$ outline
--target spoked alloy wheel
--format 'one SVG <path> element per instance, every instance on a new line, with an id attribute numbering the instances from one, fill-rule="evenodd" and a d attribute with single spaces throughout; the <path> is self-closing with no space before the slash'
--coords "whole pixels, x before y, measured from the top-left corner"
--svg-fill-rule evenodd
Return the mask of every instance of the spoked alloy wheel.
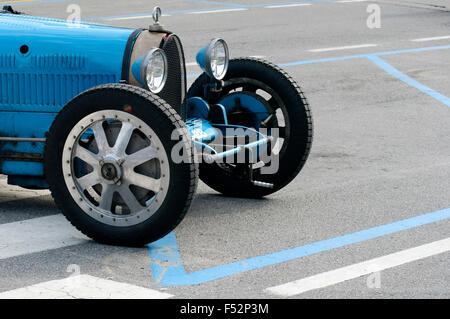
<path id="1" fill-rule="evenodd" d="M 141 246 L 161 238 L 174 229 L 181 221 L 189 209 L 196 189 L 198 178 L 198 166 L 194 160 L 192 140 L 183 121 L 175 110 L 160 98 L 143 89 L 123 84 L 108 84 L 91 89 L 77 96 L 64 107 L 57 116 L 50 129 L 45 148 L 44 165 L 45 175 L 55 202 L 67 219 L 79 230 L 96 241 L 108 244 L 128 246 Z M 174 149 L 181 149 L 185 159 L 180 162 L 172 158 L 171 153 Z"/>
<path id="2" fill-rule="evenodd" d="M 157 211 L 166 196 L 170 178 L 168 157 L 160 140 L 153 130 L 145 123 L 133 115 L 119 111 L 104 110 L 89 115 L 76 124 L 68 137 L 65 144 L 62 158 L 64 178 L 71 195 L 79 204 L 85 213 L 104 223 L 121 227 L 134 225 L 144 221 Z"/>

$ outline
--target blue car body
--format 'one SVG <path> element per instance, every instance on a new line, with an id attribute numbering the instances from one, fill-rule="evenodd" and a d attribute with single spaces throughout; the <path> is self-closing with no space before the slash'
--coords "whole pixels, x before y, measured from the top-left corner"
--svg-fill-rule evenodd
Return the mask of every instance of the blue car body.
<path id="1" fill-rule="evenodd" d="M 80 93 L 98 85 L 110 83 L 125 83 L 140 86 L 140 81 L 134 77 L 138 66 L 143 57 L 142 53 L 155 46 L 164 49 L 169 61 L 168 80 L 163 92 L 157 94 L 164 99 L 183 117 L 197 147 L 201 151 L 207 150 L 216 153 L 207 145 L 218 133 L 222 133 L 226 124 L 226 112 L 233 110 L 235 97 L 218 102 L 218 106 L 223 109 L 224 121 L 221 126 L 216 126 L 208 121 L 209 104 L 197 97 L 186 100 L 186 80 L 184 54 L 180 41 L 177 36 L 167 31 L 146 32 L 142 29 L 131 29 L 88 23 L 71 23 L 63 20 L 2 12 L 0 16 L 0 40 L 2 44 L 0 48 L 0 174 L 8 175 L 8 183 L 29 188 L 48 188 L 44 173 L 43 163 L 46 135 L 58 113 L 67 103 Z M 241 95 L 241 101 L 259 117 L 259 121 L 269 115 L 262 103 L 248 95 Z M 255 131 L 256 141 L 252 147 L 264 146 L 269 140 Z M 225 157 L 239 152 L 242 146 L 214 156 Z M 189 112 L 186 105 L 190 105 Z"/>
<path id="2" fill-rule="evenodd" d="M 116 83 L 120 81 L 125 48 L 128 40 L 134 30 L 84 23 L 77 26 L 62 20 L 12 14 L 0 14 L 0 40 L 2 44 L 0 50 L 0 136 L 13 138 L 36 139 L 31 142 L 0 141 L 0 173 L 11 176 L 24 176 L 16 180 L 23 180 L 25 176 L 43 177 L 42 157 L 44 150 L 44 139 L 55 117 L 68 101 L 81 92 L 98 85 L 108 83 Z"/>

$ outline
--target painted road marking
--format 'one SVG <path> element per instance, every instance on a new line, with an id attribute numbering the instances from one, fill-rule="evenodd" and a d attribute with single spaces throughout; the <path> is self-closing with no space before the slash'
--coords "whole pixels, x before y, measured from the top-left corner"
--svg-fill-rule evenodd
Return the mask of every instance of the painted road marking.
<path id="1" fill-rule="evenodd" d="M 185 64 L 187 66 L 198 66 L 198 63 L 196 62 L 190 62 Z"/>
<path id="2" fill-rule="evenodd" d="M 391 268 L 446 252 L 450 251 L 450 238 L 437 241 L 432 243 L 409 249 L 366 261 L 309 277 L 284 284 L 266 289 L 267 292 L 284 297 L 291 297 L 309 291 L 330 286 L 349 280 Z"/>
<path id="3" fill-rule="evenodd" d="M 177 10 L 164 12 L 171 15 L 174 14 L 190 14 L 198 12 L 198 13 L 208 11 L 221 12 L 221 10 L 227 10 L 223 12 L 229 11 L 226 9 L 224 9 L 224 6 L 228 8 L 235 9 L 242 9 L 246 10 L 252 8 L 263 8 L 269 6 L 276 6 L 281 5 L 285 6 L 288 4 L 298 4 L 302 5 L 320 3 L 330 3 L 337 2 L 334 0 L 309 0 L 311 1 L 295 2 L 289 2 L 285 3 L 279 2 L 274 3 L 254 4 L 245 5 L 241 4 L 237 4 L 203 1 L 193 1 L 196 2 L 203 2 L 205 3 L 221 5 L 221 7 L 212 7 L 201 9 L 195 9 Z M 147 15 L 151 15 L 151 12 L 145 13 L 141 13 L 113 16 L 94 17 L 85 19 L 82 21 L 108 20 L 115 18 L 121 18 L 126 17 Z"/>
<path id="4" fill-rule="evenodd" d="M 175 238 L 173 232 L 158 241 L 148 245 L 153 276 L 156 283 L 161 286 L 195 285 L 214 280 L 289 261 L 342 247 L 380 237 L 432 223 L 449 219 L 450 217 L 450 208 L 417 216 L 407 219 L 371 228 L 353 233 L 292 248 L 223 265 L 213 267 L 187 274 L 185 271 Z"/>
<path id="5" fill-rule="evenodd" d="M 423 38 L 413 39 L 410 41 L 417 42 L 421 42 L 432 41 L 441 40 L 450 39 L 450 35 L 448 36 L 443 36 L 435 37 Z"/>
<path id="6" fill-rule="evenodd" d="M 51 195 L 48 190 L 30 190 L 7 184 L 7 177 L 0 174 L 0 203 L 11 202 L 38 197 Z"/>
<path id="7" fill-rule="evenodd" d="M 16 222 L 4 224 L 0 224 L 0 260 L 13 257 L 39 252 L 81 244 L 88 242 L 88 238 L 83 235 L 73 226 L 67 221 L 63 215 L 54 215 L 50 216 L 37 218 Z"/>
<path id="8" fill-rule="evenodd" d="M 433 98 L 442 103 L 448 107 L 450 107 L 450 98 L 424 85 L 412 78 L 401 72 L 376 55 L 370 55 L 366 57 L 379 67 L 394 77 L 415 88 L 421 92 L 428 95 Z"/>
<path id="9" fill-rule="evenodd" d="M 345 50 L 362 48 L 375 47 L 379 45 L 377 44 L 362 44 L 360 45 L 353 45 L 349 46 L 333 47 L 328 48 L 312 49 L 307 51 L 317 53 L 320 52 L 325 52 L 332 51 Z"/>
<path id="10" fill-rule="evenodd" d="M 321 63 L 328 62 L 342 61 L 346 60 L 355 59 L 367 58 L 369 56 L 384 56 L 402 54 L 411 53 L 415 53 L 431 51 L 437 50 L 450 49 L 450 45 L 443 46 L 437 46 L 417 48 L 397 50 L 369 53 L 355 55 L 326 58 L 319 59 L 298 61 L 279 64 L 277 66 L 284 67 L 289 67 L 302 65 L 307 64 Z"/>
<path id="11" fill-rule="evenodd" d="M 0 1 L 0 4 L 3 5 L 3 4 L 8 5 L 12 5 L 29 4 L 33 4 L 50 3 L 59 2 L 78 1 L 76 0 L 13 0 L 11 1 Z"/>
<path id="12" fill-rule="evenodd" d="M 296 3 L 294 4 L 289 4 L 279 5 L 275 5 L 265 6 L 264 8 L 268 9 L 279 8 L 292 7 L 305 6 L 309 6 L 313 4 L 309 3 Z"/>
<path id="13" fill-rule="evenodd" d="M 151 18 L 154 16 L 152 15 L 144 15 L 140 16 L 135 16 L 125 17 L 121 17 L 106 19 L 105 20 L 117 21 L 122 20 L 127 20 L 142 19 L 146 19 Z M 170 17 L 170 15 L 166 14 L 162 14 L 162 17 Z"/>
<path id="14" fill-rule="evenodd" d="M 410 53 L 424 52 L 437 50 L 450 49 L 450 45 L 445 46 L 439 46 L 418 48 L 398 50 L 379 52 L 345 56 L 300 61 L 278 64 L 279 67 L 290 67 L 316 63 L 320 63 L 342 61 L 354 59 L 360 59 L 365 58 L 369 59 L 382 69 L 406 83 L 427 94 L 447 106 L 449 106 L 449 98 L 439 93 L 409 77 L 386 63 L 386 62 L 378 57 L 385 56 Z M 197 77 L 202 73 L 195 73 L 187 75 L 188 79 Z"/>
<path id="15" fill-rule="evenodd" d="M 1 293 L 0 294 L 0 299 L 166 299 L 174 296 L 172 295 L 155 290 L 124 283 L 117 282 L 87 275 L 79 275 L 70 277 L 60 280 L 55 280 L 42 283 Z"/>
<path id="16" fill-rule="evenodd" d="M 341 0 L 339 1 L 334 1 L 337 3 L 350 3 L 361 2 L 365 2 L 368 0 Z"/>
<path id="17" fill-rule="evenodd" d="M 242 11 L 246 11 L 249 9 L 243 8 L 233 8 L 231 9 L 226 9 L 210 10 L 200 11 L 188 12 L 188 14 L 203 14 L 216 13 L 229 12 Z"/>

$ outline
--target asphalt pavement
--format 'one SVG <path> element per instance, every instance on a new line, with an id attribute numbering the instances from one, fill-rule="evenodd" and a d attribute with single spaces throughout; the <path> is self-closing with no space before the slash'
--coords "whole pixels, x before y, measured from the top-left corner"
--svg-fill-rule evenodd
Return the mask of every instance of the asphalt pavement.
<path id="1" fill-rule="evenodd" d="M 179 298 L 450 298 L 450 248 L 448 242 L 450 227 L 450 142 L 450 4 L 445 0 L 399 1 L 269 1 L 257 0 L 113 1 L 109 0 L 31 1 L 14 1 L 14 7 L 31 15 L 66 18 L 72 13 L 74 3 L 79 6 L 82 20 L 134 28 L 152 25 L 151 12 L 156 4 L 163 8 L 162 24 L 180 36 L 184 46 L 190 84 L 201 71 L 195 64 L 195 53 L 214 36 L 228 41 L 231 57 L 258 56 L 282 66 L 301 86 L 311 105 L 314 122 L 314 140 L 312 152 L 304 168 L 294 181 L 278 192 L 260 200 L 230 198 L 222 196 L 201 182 L 189 213 L 173 233 L 158 243 L 142 248 L 128 248 L 100 245 L 79 234 L 62 219 L 48 191 L 30 191 L 7 185 L 4 177 L 0 179 L 0 298 L 16 292 L 25 297 L 33 292 L 45 295 L 50 281 L 71 279 L 73 274 L 82 274 L 86 280 L 103 280 L 130 285 L 131 296 L 142 287 L 148 296 Z"/>

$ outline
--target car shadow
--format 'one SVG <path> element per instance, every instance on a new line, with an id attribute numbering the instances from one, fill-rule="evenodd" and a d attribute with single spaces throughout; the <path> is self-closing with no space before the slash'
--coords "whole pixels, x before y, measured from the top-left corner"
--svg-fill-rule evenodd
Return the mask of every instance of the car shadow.
<path id="1" fill-rule="evenodd" d="M 259 199 L 239 198 L 226 196 L 221 194 L 213 193 L 200 193 L 195 196 L 189 212 L 190 217 L 200 216 L 208 215 L 206 216 L 228 214 L 232 213 L 241 214 L 248 211 L 257 211 L 262 208 L 267 206 L 269 203 L 273 203 L 277 199 L 268 198 L 264 197 Z"/>

